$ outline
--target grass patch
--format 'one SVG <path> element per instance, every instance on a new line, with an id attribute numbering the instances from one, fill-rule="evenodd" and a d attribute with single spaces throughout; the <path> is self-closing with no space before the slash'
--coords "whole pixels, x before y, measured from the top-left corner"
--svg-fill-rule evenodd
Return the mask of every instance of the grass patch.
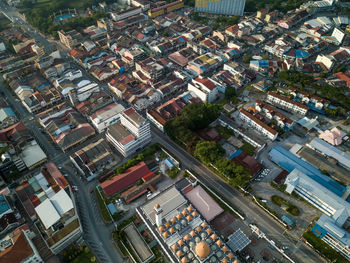
<path id="1" fill-rule="evenodd" d="M 173 167 L 169 170 L 168 169 L 167 174 L 171 179 L 175 179 L 179 173 L 181 171 L 176 167 L 175 166 Z"/>
<path id="2" fill-rule="evenodd" d="M 233 130 L 230 129 L 226 127 L 224 127 L 220 125 L 219 125 L 216 127 L 215 128 L 218 132 L 220 136 L 226 140 L 229 138 L 234 135 L 234 134 Z"/>
<path id="3" fill-rule="evenodd" d="M 155 259 L 151 262 L 166 263 L 166 261 L 162 254 L 160 248 L 159 250 L 158 246 L 154 246 L 153 248 L 152 246 L 152 252 L 154 253 L 155 257 Z"/>
<path id="4" fill-rule="evenodd" d="M 253 156 L 255 153 L 256 148 L 250 144 L 246 142 L 244 142 L 242 146 L 241 145 L 240 149 L 245 152 L 249 155 Z"/>
<path id="5" fill-rule="evenodd" d="M 280 185 L 273 182 L 270 182 L 270 185 L 277 190 L 283 193 L 287 193 L 285 191 L 287 186 L 284 184 L 280 184 Z"/>
<path id="6" fill-rule="evenodd" d="M 309 230 L 303 234 L 303 238 L 314 247 L 314 249 L 318 251 L 328 259 L 332 262 L 343 263 L 350 262 L 346 259 L 339 253 L 326 243 L 319 238 L 312 232 Z"/>
<path id="7" fill-rule="evenodd" d="M 89 248 L 85 246 L 81 246 L 73 245 L 66 249 L 63 255 L 62 262 L 63 263 L 86 263 L 97 262 L 96 258 L 95 257 L 91 252 Z"/>
<path id="8" fill-rule="evenodd" d="M 294 205 L 288 201 L 281 197 L 277 195 L 272 195 L 271 198 L 272 203 L 280 207 L 283 205 L 287 206 L 287 207 L 286 211 L 289 213 L 294 216 L 298 216 L 300 215 L 300 211 L 299 208 Z"/>
<path id="9" fill-rule="evenodd" d="M 98 189 L 95 189 L 95 195 L 97 199 L 98 204 L 100 211 L 101 214 L 103 219 L 107 222 L 111 222 L 112 220 L 111 216 L 104 202 L 104 201 L 99 192 Z"/>

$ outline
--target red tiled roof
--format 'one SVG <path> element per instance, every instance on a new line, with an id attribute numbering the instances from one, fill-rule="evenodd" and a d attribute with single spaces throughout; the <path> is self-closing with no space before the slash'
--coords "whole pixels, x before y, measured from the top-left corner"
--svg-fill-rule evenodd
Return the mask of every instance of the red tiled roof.
<path id="1" fill-rule="evenodd" d="M 20 234 L 14 237 L 13 236 L 12 242 L 13 240 L 13 245 L 0 252 L 0 262 L 14 262 L 12 263 L 18 262 L 22 262 L 33 254 L 33 251 L 25 236 L 23 232 L 20 233 Z"/>
<path id="2" fill-rule="evenodd" d="M 112 178 L 107 180 L 100 184 L 100 185 L 102 189 L 108 197 L 110 197 L 124 189 L 129 186 L 135 183 L 143 177 L 148 175 L 151 172 L 145 162 L 141 162 L 136 165 L 127 169 L 124 173 L 117 175 Z"/>
<path id="3" fill-rule="evenodd" d="M 195 80 L 196 81 L 200 83 L 206 87 L 210 90 L 214 90 L 212 89 L 216 88 L 216 85 L 211 81 L 209 79 L 197 77 Z"/>

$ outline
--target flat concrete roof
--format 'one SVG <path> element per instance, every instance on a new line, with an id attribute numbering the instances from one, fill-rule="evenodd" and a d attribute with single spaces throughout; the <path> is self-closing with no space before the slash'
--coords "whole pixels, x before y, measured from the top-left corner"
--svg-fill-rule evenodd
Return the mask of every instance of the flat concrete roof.
<path id="1" fill-rule="evenodd" d="M 182 196 L 180 192 L 174 186 L 163 192 L 157 196 L 145 205 L 142 208 L 144 212 L 152 223 L 153 224 L 155 224 L 155 214 L 153 210 L 155 204 L 159 204 L 161 207 L 163 211 L 163 218 L 173 211 L 177 208 L 187 203 L 186 199 Z"/>
<path id="2" fill-rule="evenodd" d="M 140 234 L 137 230 L 134 224 L 131 224 L 124 228 L 124 232 L 126 233 L 127 239 L 130 244 L 134 249 L 137 255 L 141 260 L 141 262 L 145 262 L 153 256 L 153 254 L 149 247 Z"/>

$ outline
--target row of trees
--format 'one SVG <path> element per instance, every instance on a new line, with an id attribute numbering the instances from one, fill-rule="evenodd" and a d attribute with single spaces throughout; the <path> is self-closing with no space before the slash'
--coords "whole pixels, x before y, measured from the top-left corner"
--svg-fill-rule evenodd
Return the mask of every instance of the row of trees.
<path id="1" fill-rule="evenodd" d="M 196 132 L 201 129 L 208 127 L 219 115 L 221 110 L 220 106 L 212 104 L 204 104 L 195 103 L 188 105 L 182 110 L 181 115 L 167 122 L 165 126 L 165 130 L 169 137 L 185 146 L 188 151 L 190 152 L 203 163 L 210 167 L 210 166 L 214 166 L 221 175 L 225 176 L 226 180 L 233 186 L 246 186 L 249 180 L 250 176 L 249 172 L 241 166 L 236 164 L 230 160 L 223 157 L 224 150 L 220 145 L 215 142 L 204 141 L 199 139 Z"/>
<path id="2" fill-rule="evenodd" d="M 203 141 L 199 141 L 196 145 L 194 153 L 194 156 L 200 160 L 200 161 L 208 166 L 214 166 L 221 175 L 225 177 L 230 184 L 235 187 L 239 186 L 243 187 L 247 186 L 250 178 L 250 174 L 248 170 L 226 158 L 222 157 L 225 151 L 220 145 L 215 142 Z"/>

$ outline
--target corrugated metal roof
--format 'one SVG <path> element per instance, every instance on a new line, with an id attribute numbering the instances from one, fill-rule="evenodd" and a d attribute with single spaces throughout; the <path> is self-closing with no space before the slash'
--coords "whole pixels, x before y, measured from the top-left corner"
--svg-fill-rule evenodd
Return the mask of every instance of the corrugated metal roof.
<path id="1" fill-rule="evenodd" d="M 350 169 L 350 155 L 342 151 L 317 137 L 315 137 L 308 145 L 325 155 L 333 158 L 338 161 L 338 163 L 345 167 L 345 168 Z"/>
<path id="2" fill-rule="evenodd" d="M 295 169 L 297 169 L 331 191 L 338 196 L 342 196 L 346 190 L 346 187 L 340 184 L 331 178 L 322 173 L 314 166 L 298 157 L 292 153 L 283 148 L 279 146 L 275 146 L 269 153 L 271 160 L 289 172 L 291 172 Z"/>

